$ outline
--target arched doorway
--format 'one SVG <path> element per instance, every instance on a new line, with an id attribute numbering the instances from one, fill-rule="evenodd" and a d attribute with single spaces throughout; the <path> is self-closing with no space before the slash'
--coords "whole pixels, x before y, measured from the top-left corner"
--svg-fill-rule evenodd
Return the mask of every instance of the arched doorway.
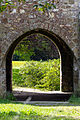
<path id="1" fill-rule="evenodd" d="M 68 46 L 60 37 L 49 31 L 42 29 L 34 29 L 36 30 L 32 30 L 28 32 L 27 32 L 15 40 L 11 45 L 8 51 L 6 59 L 6 85 L 7 91 L 12 92 L 12 56 L 15 48 L 20 41 L 27 36 L 31 35 L 32 34 L 39 33 L 47 37 L 54 43 L 55 43 L 59 50 L 61 55 L 61 68 L 60 72 L 61 70 L 60 78 L 61 76 L 60 80 L 61 78 L 60 83 L 60 87 L 62 92 L 73 92 L 73 53 Z"/>

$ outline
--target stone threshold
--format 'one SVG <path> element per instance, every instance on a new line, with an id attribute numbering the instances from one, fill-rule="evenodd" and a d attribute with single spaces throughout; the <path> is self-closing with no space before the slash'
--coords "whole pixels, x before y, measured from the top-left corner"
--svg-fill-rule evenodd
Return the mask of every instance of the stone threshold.
<path id="1" fill-rule="evenodd" d="M 42 105 L 51 105 L 64 104 L 68 104 L 70 102 L 67 101 L 63 102 L 65 101 L 59 102 L 61 101 L 56 102 L 58 101 L 16 101 L 14 102 L 19 102 L 25 104 L 29 104 Z"/>

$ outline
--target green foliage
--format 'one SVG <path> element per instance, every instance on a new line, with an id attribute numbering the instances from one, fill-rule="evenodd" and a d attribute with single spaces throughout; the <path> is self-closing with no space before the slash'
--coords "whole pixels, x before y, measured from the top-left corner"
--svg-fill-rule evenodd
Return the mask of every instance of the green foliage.
<path id="1" fill-rule="evenodd" d="M 8 0 L 0 0 L 0 13 L 6 10 L 7 6 L 10 10 L 10 7 L 14 5 L 14 3 L 12 1 Z"/>
<path id="2" fill-rule="evenodd" d="M 7 100 L 16 100 L 16 99 L 13 95 L 12 93 L 7 92 L 6 97 Z"/>
<path id="3" fill-rule="evenodd" d="M 33 48 L 30 46 L 31 45 L 29 40 L 24 40 L 22 41 L 17 46 L 14 51 L 13 60 L 17 56 L 17 59 L 18 61 L 21 61 L 21 60 L 24 61 L 25 60 L 29 61 L 31 56 L 34 55 L 34 48 Z M 29 47 L 31 48 L 29 49 Z M 30 45 L 29 45 L 30 44 Z"/>
<path id="4" fill-rule="evenodd" d="M 44 12 L 51 9 L 56 8 L 56 5 L 54 3 L 55 1 L 53 0 L 48 1 L 46 0 L 47 1 L 39 0 L 38 0 L 37 4 L 36 4 L 33 6 L 36 10 Z M 15 6 L 15 2 L 14 4 L 15 1 L 5 0 L 0 0 L 0 13 L 4 11 L 4 9 L 5 11 L 8 6 L 9 8 L 9 9 L 13 6 Z M 25 0 L 18 0 L 19 3 L 23 2 L 24 3 L 27 1 Z M 58 0 L 56 1 L 57 2 L 58 2 Z"/>
<path id="5" fill-rule="evenodd" d="M 42 59 L 42 60 L 46 61 L 44 60 L 59 58 L 58 50 L 57 49 L 53 42 L 52 42 L 47 38 L 42 35 L 38 34 L 34 34 L 32 35 L 31 35 L 26 38 L 19 43 L 16 47 L 14 51 L 13 57 L 13 61 L 25 61 L 34 60 L 38 61 Z"/>
<path id="6" fill-rule="evenodd" d="M 55 1 L 53 0 L 48 1 L 46 0 L 47 1 L 40 0 L 37 2 L 39 3 L 33 6 L 35 9 L 44 13 L 46 11 L 56 8 Z M 58 2 L 57 0 L 56 2 Z"/>
<path id="7" fill-rule="evenodd" d="M 19 86 L 25 87 L 38 88 L 36 89 L 48 90 L 52 91 L 53 90 L 60 90 L 60 60 L 58 59 L 56 60 L 55 58 L 54 60 L 50 60 L 45 62 L 41 61 L 32 61 L 26 62 L 26 64 L 22 67 L 19 69 L 13 69 L 13 83 Z"/>
<path id="8" fill-rule="evenodd" d="M 21 86 L 22 84 L 20 83 L 24 83 L 22 81 L 22 77 L 19 73 L 19 69 L 13 69 L 13 85 L 16 85 Z"/>
<path id="9" fill-rule="evenodd" d="M 78 97 L 74 94 L 70 97 L 69 101 L 70 103 L 79 104 L 80 104 L 80 97 Z"/>
<path id="10" fill-rule="evenodd" d="M 15 7 L 14 2 L 11 0 L 0 0 L 0 13 L 6 10 L 7 6 L 10 10 L 12 6 Z M 25 2 L 27 0 L 18 0 L 18 2 Z"/>

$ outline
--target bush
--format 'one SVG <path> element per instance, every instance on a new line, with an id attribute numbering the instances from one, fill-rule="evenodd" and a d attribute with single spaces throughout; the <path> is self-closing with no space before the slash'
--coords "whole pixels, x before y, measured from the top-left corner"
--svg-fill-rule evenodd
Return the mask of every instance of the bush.
<path id="1" fill-rule="evenodd" d="M 57 60 L 55 59 L 53 60 L 49 60 L 45 62 L 41 61 L 32 61 L 26 62 L 26 64 L 18 70 L 18 73 L 16 74 L 15 75 L 16 79 L 15 79 L 14 83 L 19 86 L 26 87 L 36 88 L 44 90 L 46 89 L 47 90 L 51 90 L 49 91 L 56 90 L 60 90 L 60 61 L 58 58 Z M 18 74 L 17 78 L 16 76 Z"/>
<path id="2" fill-rule="evenodd" d="M 13 81 L 12 81 L 14 86 L 17 85 L 18 86 L 22 86 L 20 85 L 24 86 L 22 85 L 24 81 L 22 81 L 22 77 L 19 73 L 19 67 L 18 69 L 14 68 L 13 69 Z M 21 85 L 21 83 L 22 83 L 22 84 Z"/>

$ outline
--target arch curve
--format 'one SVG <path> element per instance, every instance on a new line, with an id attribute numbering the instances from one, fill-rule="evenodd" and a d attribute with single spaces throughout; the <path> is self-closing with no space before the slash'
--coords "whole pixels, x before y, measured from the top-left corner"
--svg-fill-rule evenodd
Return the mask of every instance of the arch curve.
<path id="1" fill-rule="evenodd" d="M 72 92 L 74 91 L 73 86 L 73 59 L 74 55 L 73 53 L 66 43 L 57 35 L 50 31 L 43 29 L 35 29 L 30 31 L 29 31 L 25 33 L 16 39 L 11 45 L 8 50 L 6 58 L 6 87 L 7 91 L 12 92 L 12 79 L 11 81 L 12 75 L 12 56 L 15 48 L 20 41 L 27 36 L 31 35 L 32 34 L 39 33 L 47 37 L 54 43 L 55 43 L 59 50 L 61 55 L 61 80 L 60 85 L 62 93 L 63 92 Z"/>

